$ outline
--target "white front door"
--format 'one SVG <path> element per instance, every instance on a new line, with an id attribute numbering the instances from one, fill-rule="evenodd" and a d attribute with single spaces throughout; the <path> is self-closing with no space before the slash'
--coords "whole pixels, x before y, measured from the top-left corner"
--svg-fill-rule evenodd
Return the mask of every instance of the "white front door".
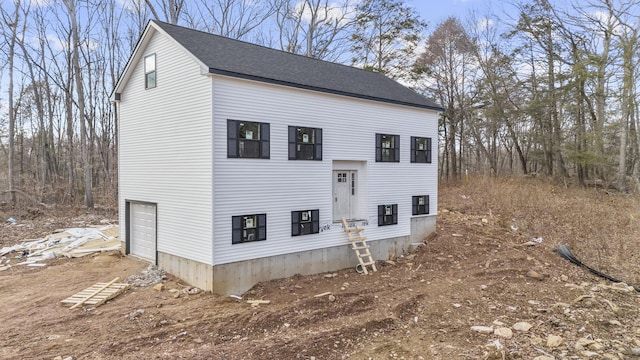
<path id="1" fill-rule="evenodd" d="M 130 253 L 152 262 L 156 263 L 156 204 L 130 202 Z"/>
<path id="2" fill-rule="evenodd" d="M 333 220 L 337 222 L 343 218 L 351 220 L 354 219 L 356 211 L 356 189 L 357 171 L 353 170 L 333 170 Z"/>

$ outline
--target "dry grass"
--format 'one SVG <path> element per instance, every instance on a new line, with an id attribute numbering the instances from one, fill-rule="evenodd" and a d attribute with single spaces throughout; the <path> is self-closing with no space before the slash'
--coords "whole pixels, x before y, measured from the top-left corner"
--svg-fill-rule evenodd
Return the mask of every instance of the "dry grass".
<path id="1" fill-rule="evenodd" d="M 640 286 L 640 199 L 635 195 L 612 193 L 601 189 L 585 188 L 556 184 L 548 179 L 512 177 L 514 178 L 477 178 L 463 184 L 441 184 L 439 194 L 439 208 L 486 216 L 499 223 L 508 230 L 514 225 L 525 240 L 542 237 L 544 246 L 552 249 L 561 244 L 567 244 L 578 259 L 588 265 L 620 279 Z"/>

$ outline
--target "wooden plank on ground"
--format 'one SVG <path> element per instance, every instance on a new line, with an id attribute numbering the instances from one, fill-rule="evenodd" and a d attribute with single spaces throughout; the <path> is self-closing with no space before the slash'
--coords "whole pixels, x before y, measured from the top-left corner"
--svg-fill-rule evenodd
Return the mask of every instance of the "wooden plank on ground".
<path id="1" fill-rule="evenodd" d="M 130 284 L 122 283 L 116 283 L 120 278 L 116 278 L 108 283 L 98 283 L 75 294 L 61 301 L 64 306 L 71 306 L 70 309 L 83 305 L 90 305 L 96 307 L 128 290 L 131 286 Z"/>

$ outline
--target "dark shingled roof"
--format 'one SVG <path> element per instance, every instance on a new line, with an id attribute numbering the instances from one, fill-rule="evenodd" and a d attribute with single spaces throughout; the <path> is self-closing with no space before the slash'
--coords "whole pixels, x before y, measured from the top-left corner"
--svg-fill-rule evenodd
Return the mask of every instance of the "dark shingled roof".
<path id="1" fill-rule="evenodd" d="M 315 59 L 191 29 L 153 20 L 156 24 L 209 68 L 208 72 L 289 86 L 360 98 L 431 109 L 441 111 L 441 107 L 410 89 L 379 73 Z"/>

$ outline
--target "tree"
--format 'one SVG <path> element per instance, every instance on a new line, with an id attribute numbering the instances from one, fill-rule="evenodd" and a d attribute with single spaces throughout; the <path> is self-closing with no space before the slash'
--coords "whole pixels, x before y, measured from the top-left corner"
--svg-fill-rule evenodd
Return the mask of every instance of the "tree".
<path id="1" fill-rule="evenodd" d="M 3 22 L 5 24 L 3 33 L 5 40 L 8 44 L 8 68 L 9 73 L 8 96 L 9 124 L 8 145 L 9 149 L 8 154 L 8 189 L 10 202 L 15 204 L 15 171 L 14 167 L 15 153 L 15 135 L 16 117 L 17 113 L 14 98 L 14 87 L 15 51 L 16 47 L 20 41 L 18 32 L 21 26 L 20 21 L 23 21 L 22 28 L 22 35 L 24 35 L 24 27 L 26 27 L 26 19 L 21 19 L 21 0 L 14 1 L 14 10 L 13 14 L 6 13 L 3 8 L 0 8 Z"/>
<path id="2" fill-rule="evenodd" d="M 209 32 L 236 39 L 244 39 L 256 30 L 275 13 L 277 6 L 278 0 L 269 0 L 257 2 L 249 2 L 245 0 L 201 0 L 202 8 L 187 11 L 186 16 L 190 25 L 195 28 L 203 29 Z"/>
<path id="3" fill-rule="evenodd" d="M 278 30 L 279 45 L 282 50 L 314 58 L 332 61 L 338 60 L 346 52 L 348 45 L 348 31 L 353 26 L 352 15 L 352 5 L 349 0 L 345 0 L 340 3 L 334 3 L 327 0 L 306 0 L 292 3 L 290 0 L 286 0 L 281 3 L 276 12 L 275 22 Z"/>
<path id="4" fill-rule="evenodd" d="M 560 176 L 566 176 L 567 172 L 564 165 L 562 150 L 563 138 L 558 107 L 558 92 L 556 76 L 556 68 L 559 55 L 559 46 L 556 41 L 558 37 L 558 24 L 554 9 L 548 0 L 534 0 L 529 4 L 520 6 L 520 15 L 515 31 L 522 33 L 527 39 L 531 39 L 531 50 L 535 47 L 540 51 L 541 57 L 538 61 L 546 67 L 546 89 L 538 88 L 534 90 L 536 97 L 540 97 L 538 102 L 543 108 L 539 118 L 542 144 L 545 157 L 546 170 L 549 175 L 556 174 Z M 531 75 L 535 77 L 536 73 Z"/>
<path id="5" fill-rule="evenodd" d="M 622 29 L 615 34 L 619 39 L 619 44 L 622 54 L 622 76 L 621 103 L 620 132 L 619 160 L 618 171 L 618 189 L 622 191 L 627 191 L 627 185 L 626 180 L 627 172 L 627 142 L 629 134 L 629 127 L 635 123 L 635 112 L 637 95 L 635 90 L 637 77 L 636 64 L 636 58 L 639 47 L 639 29 L 634 25 L 621 21 Z"/>
<path id="6" fill-rule="evenodd" d="M 436 27 L 435 31 L 427 38 L 426 49 L 415 64 L 419 73 L 426 74 L 432 84 L 430 91 L 444 108 L 442 119 L 442 129 L 444 136 L 443 166 L 441 170 L 448 177 L 457 178 L 460 173 L 461 165 L 458 159 L 460 141 L 464 131 L 464 119 L 469 116 L 471 104 L 468 97 L 467 81 L 471 71 L 472 56 L 475 51 L 475 46 L 457 18 L 450 17 Z"/>
<path id="7" fill-rule="evenodd" d="M 588 53 L 588 61 L 590 65 L 595 67 L 595 80 L 596 80 L 594 97 L 595 107 L 595 113 L 591 117 L 591 125 L 593 129 L 594 149 L 598 161 L 602 163 L 605 154 L 604 141 L 604 126 L 606 122 L 606 106 L 609 95 L 606 86 L 611 76 L 607 70 L 610 63 L 612 37 L 617 24 L 614 14 L 614 10 L 610 0 L 603 0 L 601 5 L 597 8 L 602 8 L 604 12 L 599 11 L 595 13 L 591 12 L 575 7 L 573 8 L 580 14 L 580 18 L 574 18 L 575 23 L 582 26 L 585 31 L 592 34 L 592 41 L 585 42 L 585 46 L 592 46 Z M 599 165 L 596 169 L 599 177 L 603 177 L 605 170 Z M 603 12 L 606 16 L 602 17 Z M 588 97 L 585 101 L 589 101 Z"/>
<path id="8" fill-rule="evenodd" d="M 397 79 L 402 78 L 408 79 L 412 78 L 412 71 L 416 56 L 416 51 L 422 39 L 422 32 L 427 28 L 427 23 L 422 20 L 414 9 L 399 0 L 363 0 L 356 6 L 355 24 L 354 31 L 351 37 L 352 64 L 359 66 L 367 70 L 376 71 Z"/>
<path id="9" fill-rule="evenodd" d="M 496 22 L 491 18 L 478 19 L 472 15 L 472 23 L 476 26 L 470 26 L 470 35 L 474 40 L 474 58 L 478 68 L 478 74 L 474 88 L 476 92 L 473 96 L 479 113 L 477 119 L 471 118 L 468 123 L 472 133 L 476 139 L 477 145 L 487 158 L 492 172 L 497 175 L 500 171 L 499 162 L 500 155 L 499 142 L 508 154 L 510 172 L 517 172 L 513 167 L 513 153 L 514 149 L 523 174 L 528 174 L 527 165 L 528 161 L 523 148 L 520 130 L 523 114 L 520 104 L 526 101 L 526 97 L 520 86 L 514 61 L 501 46 L 502 40 L 497 32 Z M 486 140 L 480 139 L 480 130 L 486 133 Z"/>
<path id="10" fill-rule="evenodd" d="M 159 0 L 159 3 L 154 4 L 152 0 L 143 0 L 153 15 L 156 20 L 168 22 L 172 24 L 178 24 L 185 4 L 185 0 Z M 160 17 L 160 14 L 157 10 L 158 6 L 162 11 L 163 17 Z"/>
<path id="11" fill-rule="evenodd" d="M 75 0 L 62 0 L 67 9 L 71 25 L 70 28 L 73 48 L 71 52 L 73 68 L 73 72 L 75 77 L 75 85 L 77 96 L 77 101 L 78 115 L 80 123 L 81 135 L 81 154 L 83 167 L 84 181 L 84 203 L 87 208 L 94 208 L 92 185 L 92 168 L 89 156 L 89 147 L 87 141 L 87 128 L 85 116 L 85 98 L 82 69 L 80 65 L 80 53 L 83 45 L 80 40 L 77 19 Z"/>

